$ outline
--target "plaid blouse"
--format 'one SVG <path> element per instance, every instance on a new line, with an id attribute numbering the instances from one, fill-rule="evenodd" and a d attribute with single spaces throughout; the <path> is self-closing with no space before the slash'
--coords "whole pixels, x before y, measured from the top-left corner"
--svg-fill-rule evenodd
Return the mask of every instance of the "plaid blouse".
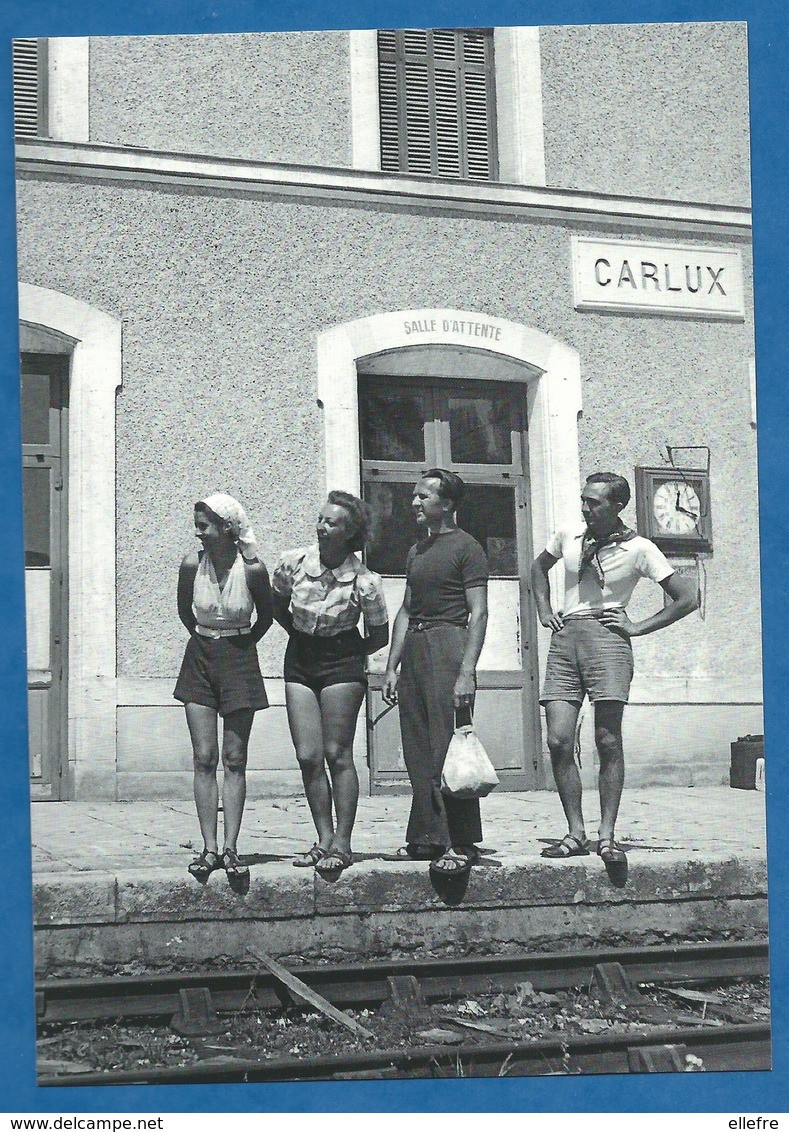
<path id="1" fill-rule="evenodd" d="M 326 638 L 353 629 L 362 615 L 366 627 L 380 626 L 389 623 L 381 577 L 367 568 L 355 554 L 350 554 L 338 567 L 330 569 L 321 562 L 317 545 L 285 552 L 275 569 L 272 578 L 272 591 L 283 599 L 288 599 L 294 628 L 300 632 Z"/>

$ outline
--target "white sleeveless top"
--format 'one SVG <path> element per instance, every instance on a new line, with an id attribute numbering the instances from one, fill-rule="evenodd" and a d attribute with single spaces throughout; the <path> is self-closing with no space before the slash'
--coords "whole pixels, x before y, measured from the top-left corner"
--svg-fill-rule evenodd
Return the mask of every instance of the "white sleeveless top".
<path id="1" fill-rule="evenodd" d="M 244 628 L 249 626 L 254 603 L 246 581 L 243 556 L 239 553 L 230 569 L 223 589 L 220 589 L 210 555 L 205 551 L 201 556 L 194 582 L 193 593 L 193 613 L 198 624 L 208 628 Z"/>

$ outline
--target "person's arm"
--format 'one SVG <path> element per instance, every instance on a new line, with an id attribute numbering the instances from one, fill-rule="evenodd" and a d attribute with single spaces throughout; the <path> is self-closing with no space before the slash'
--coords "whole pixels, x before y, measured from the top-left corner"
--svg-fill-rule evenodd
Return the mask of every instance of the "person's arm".
<path id="1" fill-rule="evenodd" d="M 257 561 L 253 563 L 245 563 L 245 570 L 247 583 L 255 605 L 256 613 L 256 620 L 252 627 L 251 638 L 256 643 L 261 640 L 271 626 L 273 620 L 271 587 L 267 570 L 263 562 Z"/>
<path id="2" fill-rule="evenodd" d="M 293 633 L 293 626 L 292 615 L 289 608 L 289 599 L 274 591 L 272 595 L 273 613 L 273 619 L 279 623 L 289 636 Z"/>
<path id="3" fill-rule="evenodd" d="M 392 633 L 392 637 L 382 691 L 382 696 L 385 703 L 392 705 L 397 703 L 397 689 L 398 679 L 397 668 L 400 662 L 406 634 L 410 619 L 411 597 L 410 586 L 406 584 L 403 602 L 395 618 Z"/>
<path id="4" fill-rule="evenodd" d="M 273 619 L 277 621 L 289 636 L 293 634 L 293 622 L 290 610 L 290 602 L 293 585 L 293 567 L 289 559 L 289 555 L 285 554 L 277 565 L 272 576 L 272 605 Z"/>
<path id="5" fill-rule="evenodd" d="M 603 610 L 599 618 L 600 622 L 615 631 L 629 637 L 644 636 L 659 630 L 685 617 L 698 608 L 698 593 L 691 583 L 674 572 L 658 583 L 671 600 L 670 602 L 650 617 L 638 622 L 631 621 L 624 609 Z"/>
<path id="6" fill-rule="evenodd" d="M 389 640 L 389 627 L 387 622 L 386 624 L 369 626 L 365 638 L 365 651 L 367 655 L 373 654 L 386 646 Z"/>
<path id="7" fill-rule="evenodd" d="M 549 572 L 559 559 L 553 555 L 546 549 L 541 552 L 534 561 L 531 567 L 531 578 L 532 590 L 538 617 L 541 624 L 555 632 L 561 629 L 564 623 L 561 613 L 554 612 L 551 602 Z"/>
<path id="8" fill-rule="evenodd" d="M 192 607 L 193 603 L 194 585 L 198 564 L 197 554 L 191 553 L 184 557 L 179 570 L 177 593 L 177 605 L 179 618 L 190 634 L 194 632 L 196 621 Z"/>
<path id="9" fill-rule="evenodd" d="M 468 635 L 460 670 L 453 691 L 453 702 L 455 707 L 459 707 L 464 697 L 474 696 L 476 688 L 476 667 L 484 643 L 488 619 L 487 586 L 480 585 L 466 590 L 466 602 L 469 612 Z"/>
<path id="10" fill-rule="evenodd" d="M 365 654 L 370 655 L 385 647 L 389 640 L 389 629 L 388 612 L 381 577 L 371 572 L 360 583 L 360 600 L 364 630 Z"/>

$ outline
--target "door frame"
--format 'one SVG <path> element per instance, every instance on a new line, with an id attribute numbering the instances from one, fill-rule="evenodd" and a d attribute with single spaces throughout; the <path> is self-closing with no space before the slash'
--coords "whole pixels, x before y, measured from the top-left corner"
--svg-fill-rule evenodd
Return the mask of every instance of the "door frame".
<path id="1" fill-rule="evenodd" d="M 116 555 L 115 398 L 122 381 L 122 327 L 121 320 L 69 295 L 26 283 L 19 283 L 20 336 L 42 334 L 60 339 L 71 356 L 68 440 L 70 489 L 67 528 L 69 595 L 67 718 L 68 781 L 63 785 L 63 797 L 113 801 L 116 796 L 116 723 L 117 701 L 116 650 Z"/>
<path id="2" fill-rule="evenodd" d="M 317 397 L 324 416 L 325 484 L 327 490 L 341 489 L 361 494 L 358 394 L 358 374 L 365 360 L 392 351 L 395 360 L 410 358 L 418 365 L 420 357 L 434 350 L 446 351 L 454 369 L 447 375 L 469 380 L 485 380 L 485 354 L 497 358 L 496 381 L 518 381 L 526 385 L 528 424 L 528 480 L 531 486 L 531 547 L 543 547 L 555 528 L 579 520 L 580 475 L 578 441 L 578 419 L 582 410 L 580 356 L 576 350 L 540 331 L 512 321 L 480 312 L 441 308 L 427 308 L 380 313 L 332 327 L 317 335 Z M 545 634 L 537 634 L 535 623 L 528 629 L 537 646 L 537 669 L 543 671 L 549 643 Z M 559 602 L 563 596 L 563 574 L 558 570 L 552 582 Z M 359 732 L 364 751 L 357 749 L 357 762 L 366 755 L 366 736 Z M 397 368 L 405 376 L 421 371 Z"/>

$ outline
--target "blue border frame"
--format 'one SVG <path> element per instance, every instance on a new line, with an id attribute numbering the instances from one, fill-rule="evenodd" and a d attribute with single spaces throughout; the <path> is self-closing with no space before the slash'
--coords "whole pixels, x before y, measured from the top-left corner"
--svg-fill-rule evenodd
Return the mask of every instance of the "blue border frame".
<path id="1" fill-rule="evenodd" d="M 359 0 L 339 6 L 313 0 L 284 5 L 252 0 L 127 0 L 117 7 L 111 0 L 6 0 L 0 11 L 0 42 L 10 58 L 10 39 L 15 36 L 106 35 L 300 30 L 373 26 L 438 26 L 746 20 L 749 26 L 754 212 L 763 620 L 767 743 L 773 759 L 768 772 L 769 869 L 774 1010 L 774 1068 L 772 1073 L 521 1079 L 278 1085 L 37 1089 L 34 1082 L 32 995 L 32 925 L 26 736 L 22 557 L 14 191 L 10 65 L 0 86 L 0 257 L 0 317 L 5 332 L 0 342 L 0 467 L 6 498 L 2 522 L 4 553 L 0 555 L 0 593 L 5 594 L 4 645 L 0 655 L 0 687 L 5 694 L 3 757 L 4 822 L 0 842 L 2 873 L 0 932 L 4 1000 L 0 1018 L 0 1085 L 4 1111 L 38 1112 L 501 1111 L 788 1112 L 787 969 L 780 942 L 787 927 L 787 828 L 777 805 L 789 782 L 779 738 L 789 723 L 789 710 L 783 700 L 789 667 L 781 645 L 788 629 L 782 587 L 789 577 L 789 555 L 782 473 L 786 465 L 783 429 L 789 406 L 783 375 L 789 372 L 785 331 L 788 231 L 786 123 L 789 119 L 789 16 L 781 0 L 647 2 L 643 0 L 536 0 L 527 5 L 491 0 L 480 3 L 363 3 Z"/>

